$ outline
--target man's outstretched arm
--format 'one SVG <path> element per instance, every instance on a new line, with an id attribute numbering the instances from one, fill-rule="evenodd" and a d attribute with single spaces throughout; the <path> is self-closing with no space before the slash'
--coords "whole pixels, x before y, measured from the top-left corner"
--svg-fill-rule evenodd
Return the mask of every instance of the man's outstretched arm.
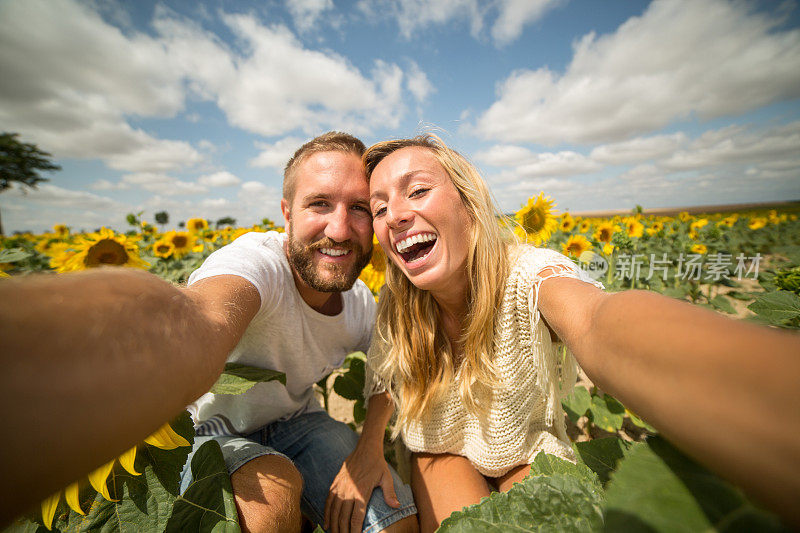
<path id="1" fill-rule="evenodd" d="M 260 298 L 254 286 L 237 276 L 219 276 L 203 280 L 188 289 L 179 289 L 148 273 L 127 269 L 105 269 L 88 272 L 5 280 L 0 283 L 0 399 L 4 432 L 0 442 L 0 469 L 4 474 L 3 493 L 0 499 L 0 525 L 143 439 L 209 389 L 220 374 L 229 353 L 259 308 Z"/>

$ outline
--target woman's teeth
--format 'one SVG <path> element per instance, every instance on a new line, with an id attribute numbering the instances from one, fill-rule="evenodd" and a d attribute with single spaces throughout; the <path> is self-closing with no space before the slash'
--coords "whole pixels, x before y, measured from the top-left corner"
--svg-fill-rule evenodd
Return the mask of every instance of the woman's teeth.
<path id="1" fill-rule="evenodd" d="M 432 233 L 420 233 L 404 239 L 396 243 L 397 252 L 402 253 L 406 252 L 409 248 L 415 244 L 432 241 L 436 240 L 436 235 Z"/>

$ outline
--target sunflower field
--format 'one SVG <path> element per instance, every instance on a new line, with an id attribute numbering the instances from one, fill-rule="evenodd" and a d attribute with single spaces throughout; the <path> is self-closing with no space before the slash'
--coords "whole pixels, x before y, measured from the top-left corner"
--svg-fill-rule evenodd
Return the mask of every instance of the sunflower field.
<path id="1" fill-rule="evenodd" d="M 737 488 L 705 470 L 658 435 L 656 430 L 618 401 L 597 388 L 584 376 L 563 403 L 578 463 L 574 464 L 541 454 L 536 458 L 529 477 L 506 493 L 497 493 L 443 521 L 440 531 L 516 530 L 661 531 L 786 530 L 779 520 L 750 501 Z M 625 215 L 592 218 L 557 212 L 555 203 L 542 193 L 529 199 L 520 210 L 500 221 L 521 241 L 553 249 L 573 258 L 577 265 L 612 291 L 634 288 L 656 291 L 740 319 L 785 329 L 800 329 L 800 203 L 747 211 L 654 216 L 637 209 Z M 213 442 L 206 443 L 189 459 L 194 432 L 187 412 L 132 449 L 42 502 L 41 509 L 19 518 L 10 531 L 239 531 L 235 505 L 219 447 Z M 145 269 L 173 283 L 182 284 L 210 253 L 249 231 L 283 231 L 268 219 L 248 228 L 212 228 L 204 218 L 189 219 L 184 230 L 161 231 L 131 213 L 129 230 L 121 233 L 104 227 L 87 234 L 59 224 L 46 234 L 19 234 L 0 238 L 0 278 L 41 273 L 58 274 L 109 265 Z M 364 355 L 356 352 L 347 358 L 345 366 L 317 385 L 326 410 L 332 393 L 352 402 L 352 415 L 347 421 L 357 429 L 364 417 Z M 222 394 L 239 394 L 261 381 L 286 379 L 281 373 L 230 363 L 212 391 Z M 376 296 L 384 282 L 386 259 L 376 242 L 372 260 L 360 276 Z M 188 460 L 197 481 L 181 492 L 179 473 Z M 387 445 L 387 459 L 404 472 L 403 450 L 396 445 Z"/>

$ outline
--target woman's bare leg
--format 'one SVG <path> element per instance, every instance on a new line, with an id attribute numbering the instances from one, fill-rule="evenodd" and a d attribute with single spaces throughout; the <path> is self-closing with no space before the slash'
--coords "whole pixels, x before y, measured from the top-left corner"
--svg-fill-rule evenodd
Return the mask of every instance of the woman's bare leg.
<path id="1" fill-rule="evenodd" d="M 515 483 L 521 482 L 530 472 L 530 464 L 526 464 L 515 467 L 504 475 L 494 479 L 494 484 L 500 492 L 507 492 L 513 485 Z"/>
<path id="2" fill-rule="evenodd" d="M 480 499 L 490 494 L 490 487 L 486 480 L 465 457 L 447 454 L 414 453 L 411 462 L 411 485 L 418 511 L 420 531 L 426 533 L 434 531 L 445 518 L 466 506 L 478 503 Z"/>

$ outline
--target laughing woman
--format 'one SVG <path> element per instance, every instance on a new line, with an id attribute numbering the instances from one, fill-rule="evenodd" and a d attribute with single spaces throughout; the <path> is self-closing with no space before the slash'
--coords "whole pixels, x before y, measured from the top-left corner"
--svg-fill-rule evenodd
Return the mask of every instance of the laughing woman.
<path id="1" fill-rule="evenodd" d="M 379 143 L 365 153 L 374 231 L 389 260 L 386 286 L 380 296 L 377 324 L 367 359 L 368 410 L 360 442 L 334 482 L 326 507 L 326 524 L 331 531 L 355 530 L 363 518 L 364 498 L 379 484 L 392 505 L 392 481 L 382 453 L 383 432 L 393 413 L 397 413 L 394 430 L 413 453 L 411 478 L 422 531 L 433 531 L 444 518 L 496 490 L 504 491 L 525 477 L 536 454 L 542 451 L 575 461 L 565 430 L 560 401 L 575 385 L 576 358 L 593 382 L 631 407 L 692 456 L 741 485 L 792 521 L 797 521 L 795 502 L 800 495 L 800 442 L 795 432 L 774 429 L 800 425 L 800 396 L 795 391 L 800 375 L 800 339 L 796 336 L 726 319 L 706 310 L 640 290 L 609 294 L 562 254 L 510 241 L 501 229 L 486 185 L 470 163 L 431 135 L 417 138 Z"/>

